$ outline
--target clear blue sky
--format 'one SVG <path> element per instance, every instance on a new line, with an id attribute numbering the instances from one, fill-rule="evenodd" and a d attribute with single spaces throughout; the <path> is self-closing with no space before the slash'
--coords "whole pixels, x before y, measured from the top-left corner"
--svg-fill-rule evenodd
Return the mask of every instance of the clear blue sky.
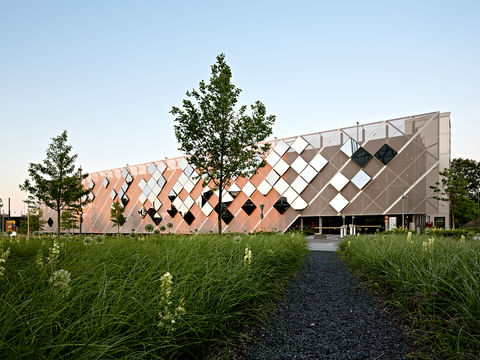
<path id="1" fill-rule="evenodd" d="M 210 66 L 219 52 L 224 52 L 232 69 L 235 84 L 243 90 L 241 103 L 251 103 L 258 98 L 265 103 L 269 112 L 278 115 L 273 135 L 279 137 L 331 129 L 344 126 L 433 111 L 452 111 L 452 157 L 480 158 L 480 1 L 175 1 L 40 1 L 0 0 L 0 128 L 1 134 L 0 177 L 0 199 L 12 198 L 13 210 L 22 211 L 24 195 L 17 187 L 26 177 L 29 162 L 41 162 L 51 138 L 66 129 L 75 152 L 79 154 L 78 163 L 88 172 L 156 160 L 179 155 L 169 112 L 172 105 L 180 105 L 186 91 L 197 86 L 200 80 L 209 78 Z"/>

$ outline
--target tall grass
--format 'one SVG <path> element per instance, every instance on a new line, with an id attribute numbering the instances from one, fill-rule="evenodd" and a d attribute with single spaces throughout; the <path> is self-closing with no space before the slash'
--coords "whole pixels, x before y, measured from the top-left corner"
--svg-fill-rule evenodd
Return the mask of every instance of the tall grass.
<path id="1" fill-rule="evenodd" d="M 241 235 L 226 235 L 220 240 L 215 236 L 168 236 L 87 238 L 69 237 L 59 241 L 60 250 L 57 261 L 51 257 L 54 238 L 46 237 L 17 241 L 1 240 L 0 253 L 10 247 L 10 255 L 3 265 L 5 269 L 0 278 L 0 358 L 27 358 L 46 359 L 69 358 L 94 359 L 149 359 L 200 358 L 236 339 L 245 326 L 263 321 L 270 305 L 281 298 L 287 279 L 298 269 L 307 250 L 304 238 L 300 234 Z M 61 269 L 69 272 L 71 280 L 66 286 L 55 286 L 51 276 Z M 247 244 L 253 254 L 250 265 L 243 260 Z M 165 275 L 168 271 L 171 275 L 171 285 Z M 183 306 L 184 312 L 176 311 Z M 170 285 L 171 293 L 166 290 Z"/>
<path id="2" fill-rule="evenodd" d="M 400 309 L 408 316 L 410 325 L 417 329 L 417 345 L 426 350 L 420 351 L 419 356 L 426 358 L 467 359 L 480 359 L 480 241 L 462 238 L 445 238 L 428 235 L 411 236 L 391 234 L 387 235 L 365 236 L 346 240 L 341 243 L 339 254 L 354 271 L 365 279 L 387 298 L 390 304 Z"/>

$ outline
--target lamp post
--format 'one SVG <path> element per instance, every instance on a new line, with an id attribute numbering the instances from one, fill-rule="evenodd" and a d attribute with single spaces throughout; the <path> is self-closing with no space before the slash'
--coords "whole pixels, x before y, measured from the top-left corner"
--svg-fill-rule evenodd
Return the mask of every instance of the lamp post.
<path id="1" fill-rule="evenodd" d="M 341 233 L 341 238 L 343 238 L 345 234 L 345 216 L 343 213 L 342 218 L 343 223 Z"/>
<path id="2" fill-rule="evenodd" d="M 26 203 L 27 207 L 27 240 L 31 239 L 30 238 L 30 220 L 29 222 L 30 207 L 32 202 L 29 197 L 28 199 L 23 201 L 25 206 Z"/>
<path id="3" fill-rule="evenodd" d="M 404 215 L 404 199 L 408 196 L 404 194 L 403 193 L 401 200 L 402 198 L 402 228 L 405 228 Z"/>
<path id="4" fill-rule="evenodd" d="M 264 208 L 264 204 L 260 204 L 259 207 L 260 205 L 261 214 L 260 212 L 261 224 L 261 230 L 263 233 L 263 224 L 264 212 L 263 214 Z"/>
<path id="5" fill-rule="evenodd" d="M 3 207 L 3 203 L 1 199 L 0 200 L 0 233 L 3 232 L 3 213 L 2 209 Z"/>

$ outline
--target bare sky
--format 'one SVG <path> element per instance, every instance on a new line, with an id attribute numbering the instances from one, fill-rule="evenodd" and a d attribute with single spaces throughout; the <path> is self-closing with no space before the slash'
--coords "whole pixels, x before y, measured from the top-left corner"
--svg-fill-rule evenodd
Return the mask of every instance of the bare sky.
<path id="1" fill-rule="evenodd" d="M 29 162 L 40 162 L 51 139 L 65 129 L 82 166 L 87 172 L 156 160 L 179 155 L 169 112 L 172 105 L 180 105 L 186 91 L 198 86 L 200 80 L 209 78 L 210 66 L 220 52 L 224 52 L 232 69 L 235 84 L 243 90 L 241 102 L 248 104 L 258 99 L 265 103 L 269 112 L 278 115 L 273 136 L 282 137 L 337 128 L 362 123 L 434 111 L 450 111 L 452 126 L 452 156 L 480 160 L 478 137 L 480 129 L 480 2 L 476 1 L 202 1 L 14 1 L 0 0 L 0 120 L 1 138 L 0 173 L 0 198 L 6 203 L 11 196 L 13 212 L 21 213 L 25 196 L 17 187 L 26 177 Z"/>

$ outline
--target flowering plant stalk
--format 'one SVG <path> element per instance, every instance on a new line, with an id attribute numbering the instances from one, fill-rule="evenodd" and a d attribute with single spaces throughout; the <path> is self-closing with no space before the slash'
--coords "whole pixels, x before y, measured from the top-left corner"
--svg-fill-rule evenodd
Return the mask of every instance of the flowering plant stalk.
<path id="1" fill-rule="evenodd" d="M 48 257 L 47 258 L 47 263 L 51 265 L 52 265 L 56 263 L 59 257 L 60 253 L 60 246 L 54 239 L 52 248 L 50 248 Z"/>
<path id="2" fill-rule="evenodd" d="M 10 247 L 0 255 L 0 277 L 3 276 L 5 269 L 4 265 L 10 254 Z"/>
<path id="3" fill-rule="evenodd" d="M 169 333 L 175 332 L 177 320 L 186 312 L 184 305 L 185 303 L 184 298 L 180 299 L 179 304 L 172 310 L 172 302 L 170 299 L 172 292 L 173 285 L 172 276 L 168 271 L 161 278 L 161 291 L 162 295 L 160 301 L 160 307 L 161 309 L 158 313 L 160 320 L 158 326 L 163 328 Z"/>
<path id="4" fill-rule="evenodd" d="M 55 291 L 59 296 L 63 297 L 67 297 L 70 293 L 71 289 L 69 284 L 71 280 L 71 276 L 69 272 L 65 270 L 61 269 L 56 271 L 55 271 L 49 279 L 49 282 L 53 287 Z"/>
<path id="5" fill-rule="evenodd" d="M 252 253 L 248 244 L 245 249 L 244 258 L 244 266 L 250 267 L 252 260 Z"/>

